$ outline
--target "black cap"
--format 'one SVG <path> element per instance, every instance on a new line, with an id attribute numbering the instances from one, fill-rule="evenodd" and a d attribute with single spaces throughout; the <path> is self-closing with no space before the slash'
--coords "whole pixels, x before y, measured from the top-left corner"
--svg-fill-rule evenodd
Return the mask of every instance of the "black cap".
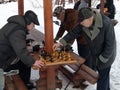
<path id="1" fill-rule="evenodd" d="M 32 22 L 37 25 L 40 25 L 36 14 L 32 11 L 30 10 L 29 10 L 25 13 L 24 17 L 27 25 L 28 25 Z"/>
<path id="2" fill-rule="evenodd" d="M 83 7 L 85 8 L 81 8 L 79 11 L 78 16 L 78 22 L 82 22 L 82 21 L 91 17 L 95 14 L 94 13 L 92 9 L 88 7 Z"/>

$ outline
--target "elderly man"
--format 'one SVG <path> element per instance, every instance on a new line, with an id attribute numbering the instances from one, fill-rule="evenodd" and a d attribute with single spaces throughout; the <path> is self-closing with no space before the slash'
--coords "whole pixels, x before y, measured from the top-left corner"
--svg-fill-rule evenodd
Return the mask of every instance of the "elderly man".
<path id="1" fill-rule="evenodd" d="M 77 25 L 74 29 L 61 39 L 59 43 L 55 43 L 53 47 L 53 49 L 56 49 L 62 45 L 66 46 L 71 40 L 77 39 L 78 52 L 80 56 L 81 56 L 86 59 L 86 60 L 85 64 L 91 68 L 98 71 L 99 77 L 98 81 L 97 82 L 97 89 L 95 90 L 110 90 L 110 75 L 109 77 L 111 66 L 113 63 L 115 59 L 116 53 L 116 41 L 115 37 L 114 28 L 111 21 L 108 17 L 104 15 L 99 13 L 100 12 L 95 11 L 90 8 L 83 8 L 79 10 L 78 19 L 79 25 Z"/>
<path id="2" fill-rule="evenodd" d="M 61 25 L 60 25 L 59 29 L 55 38 L 55 42 L 57 39 L 58 41 L 60 37 L 61 38 L 65 32 L 65 31 L 69 32 L 70 31 L 78 24 L 77 19 L 78 21 L 78 10 L 70 9 L 65 9 L 61 6 L 59 6 L 55 8 L 53 14 L 53 16 L 60 20 L 61 21 Z M 72 43 L 71 44 L 75 41 L 74 40 L 70 42 Z"/>
<path id="3" fill-rule="evenodd" d="M 39 22 L 37 16 L 33 11 L 30 10 L 26 12 L 25 15 L 21 16 L 20 15 L 16 15 L 9 17 L 7 21 L 8 21 L 7 24 L 6 24 L 1 28 L 0 33 L 0 90 L 3 90 L 4 86 L 3 70 L 4 70 L 10 66 L 13 62 L 17 62 L 18 61 L 14 61 L 17 56 L 26 66 L 30 67 L 35 66 L 40 68 L 45 64 L 39 60 L 34 60 L 30 54 L 26 47 L 26 37 L 27 33 L 29 30 L 33 30 L 33 29 L 35 25 L 39 25 Z"/>

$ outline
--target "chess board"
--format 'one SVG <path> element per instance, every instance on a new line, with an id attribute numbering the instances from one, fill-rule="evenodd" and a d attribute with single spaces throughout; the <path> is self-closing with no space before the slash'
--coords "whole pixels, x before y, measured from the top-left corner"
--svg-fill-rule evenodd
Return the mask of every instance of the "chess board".
<path id="1" fill-rule="evenodd" d="M 33 57 L 38 59 L 39 57 L 39 61 L 40 60 L 44 62 L 46 67 L 48 66 L 59 65 L 70 64 L 74 64 L 78 62 L 80 63 L 80 64 L 84 62 L 85 60 L 76 54 L 77 53 L 72 52 L 60 51 L 62 52 L 54 51 L 51 55 L 47 56 L 45 57 L 47 58 L 44 58 L 37 53 L 34 54 Z M 38 67 L 33 67 L 34 69 Z"/>
<path id="2" fill-rule="evenodd" d="M 46 60 L 46 66 L 57 65 L 65 64 L 69 64 L 72 63 L 70 64 L 78 62 L 77 61 L 72 55 L 72 53 L 63 51 L 61 52 L 56 51 L 52 53 L 52 57 L 53 61 L 48 60 L 50 59 Z"/>

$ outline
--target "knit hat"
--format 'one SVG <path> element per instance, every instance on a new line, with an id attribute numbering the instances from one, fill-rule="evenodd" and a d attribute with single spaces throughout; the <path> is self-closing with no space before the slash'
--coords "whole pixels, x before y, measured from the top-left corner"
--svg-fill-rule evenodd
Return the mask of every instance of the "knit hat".
<path id="1" fill-rule="evenodd" d="M 36 14 L 32 11 L 30 10 L 29 10 L 25 13 L 24 17 L 27 25 L 28 25 L 32 22 L 37 25 L 40 25 Z"/>
<path id="2" fill-rule="evenodd" d="M 94 13 L 91 8 L 87 7 L 83 7 L 85 8 L 81 8 L 79 11 L 78 16 L 78 22 L 82 22 L 82 21 L 91 17 L 95 14 Z"/>
<path id="3" fill-rule="evenodd" d="M 54 18 L 55 17 L 61 13 L 64 9 L 62 6 L 59 6 L 55 8 L 53 14 Z"/>

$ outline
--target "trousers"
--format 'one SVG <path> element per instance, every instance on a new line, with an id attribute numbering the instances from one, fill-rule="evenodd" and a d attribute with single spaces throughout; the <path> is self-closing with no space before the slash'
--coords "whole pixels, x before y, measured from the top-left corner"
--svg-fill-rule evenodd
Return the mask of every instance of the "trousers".
<path id="1" fill-rule="evenodd" d="M 101 69 L 98 69 L 99 77 L 98 81 L 97 82 L 97 90 L 110 90 L 110 74 L 109 76 L 111 67 L 108 67 L 108 68 L 100 70 Z"/>
<path id="2" fill-rule="evenodd" d="M 20 78 L 24 81 L 25 84 L 29 83 L 30 81 L 31 67 L 27 67 L 20 59 L 17 63 L 10 66 L 5 70 L 4 71 L 8 72 L 8 71 L 16 69 L 20 70 L 19 71 Z"/>
<path id="3" fill-rule="evenodd" d="M 0 90 L 3 90 L 4 88 L 5 81 L 3 71 L 4 70 L 0 68 Z"/>

